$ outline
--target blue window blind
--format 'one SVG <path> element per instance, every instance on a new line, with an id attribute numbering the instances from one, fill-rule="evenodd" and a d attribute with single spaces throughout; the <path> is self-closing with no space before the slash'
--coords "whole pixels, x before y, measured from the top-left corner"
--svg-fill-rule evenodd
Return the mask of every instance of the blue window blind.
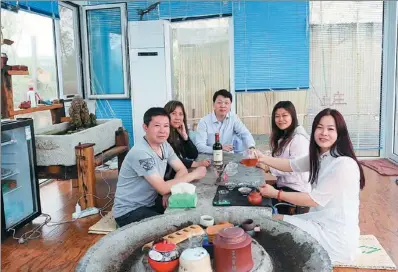
<path id="1" fill-rule="evenodd" d="M 132 147 L 134 143 L 132 117 L 132 107 L 131 100 L 123 99 L 116 99 L 112 100 L 96 100 L 96 117 L 99 119 L 118 118 L 122 120 L 123 127 L 128 131 L 129 135 L 129 143 Z"/>
<path id="2" fill-rule="evenodd" d="M 18 5 L 16 1 L 2 1 L 1 3 L 1 7 L 4 8 L 14 10 L 19 7 L 20 8 L 27 11 L 38 14 L 59 19 L 58 1 L 54 0 L 50 0 L 52 1 L 18 1 Z"/>
<path id="3" fill-rule="evenodd" d="M 301 89 L 307 89 L 309 85 L 309 41 L 308 24 L 309 2 L 284 2 L 240 1 L 236 2 L 230 1 L 162 1 L 160 5 L 143 17 L 143 20 L 154 20 L 163 19 L 186 18 L 211 15 L 232 14 L 234 21 L 235 89 L 239 91 L 247 90 L 251 91 Z M 155 1 L 135 1 L 128 3 L 128 21 L 136 21 L 141 18 L 137 13 L 137 9 L 145 9 Z"/>
<path id="4" fill-rule="evenodd" d="M 165 19 L 184 18 L 195 17 L 211 15 L 228 14 L 232 14 L 232 2 L 228 1 L 162 1 L 158 7 L 150 12 L 143 16 L 143 20 L 152 20 Z M 140 16 L 136 11 L 140 9 L 144 9 L 148 7 L 157 1 L 133 1 L 128 3 L 128 21 L 140 21 Z"/>
<path id="5" fill-rule="evenodd" d="M 235 87 L 237 91 L 247 90 L 251 91 L 305 88 L 309 88 L 309 43 L 308 22 L 309 2 L 286 2 L 280 1 L 276 2 L 248 1 L 246 2 L 234 2 L 233 11 L 234 22 L 235 72 Z"/>
<path id="6" fill-rule="evenodd" d="M 162 19 L 185 18 L 201 16 L 214 15 L 220 15 L 225 14 L 232 13 L 232 2 L 228 1 L 172 1 L 166 2 L 165 0 L 160 6 L 160 18 Z"/>
<path id="7" fill-rule="evenodd" d="M 90 70 L 91 90 L 92 94 L 124 94 L 123 62 L 122 59 L 123 57 L 122 48 L 121 17 L 119 8 L 111 8 L 107 9 L 103 9 L 87 10 L 87 22 L 88 40 L 90 63 Z"/>
<path id="8" fill-rule="evenodd" d="M 132 1 L 127 4 L 128 21 L 139 21 L 140 19 L 140 15 L 138 14 L 138 10 L 142 10 L 146 8 L 152 4 L 156 2 L 155 1 L 151 2 L 147 1 Z M 143 16 L 143 20 L 158 20 L 159 18 L 158 8 L 155 9 Z"/>

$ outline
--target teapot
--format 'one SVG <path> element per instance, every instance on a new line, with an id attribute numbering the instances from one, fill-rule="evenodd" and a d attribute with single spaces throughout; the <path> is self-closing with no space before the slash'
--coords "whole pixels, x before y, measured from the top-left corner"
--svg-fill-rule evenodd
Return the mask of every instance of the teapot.
<path id="1" fill-rule="evenodd" d="M 153 245 L 151 249 L 148 254 L 148 262 L 152 269 L 157 272 L 172 272 L 178 267 L 179 263 L 179 252 L 177 248 L 176 244 L 173 243 L 166 240 L 163 240 Z"/>
<path id="2" fill-rule="evenodd" d="M 249 194 L 247 198 L 248 198 L 248 202 L 252 205 L 256 206 L 261 205 L 262 201 L 262 196 L 260 192 L 257 189 L 253 191 Z"/>

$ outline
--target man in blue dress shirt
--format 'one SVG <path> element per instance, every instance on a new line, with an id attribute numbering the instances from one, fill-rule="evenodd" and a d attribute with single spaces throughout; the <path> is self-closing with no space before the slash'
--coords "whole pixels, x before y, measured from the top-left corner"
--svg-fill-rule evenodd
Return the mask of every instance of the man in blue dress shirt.
<path id="1" fill-rule="evenodd" d="M 246 149 L 255 149 L 255 142 L 253 137 L 247 128 L 238 117 L 238 116 L 230 112 L 232 101 L 232 96 L 230 92 L 224 89 L 222 89 L 214 93 L 213 98 L 213 112 L 204 117 L 199 121 L 196 138 L 196 145 L 200 153 L 206 153 L 210 154 L 213 152 L 212 147 L 215 141 L 215 133 L 220 133 L 220 140 L 224 151 L 229 152 L 240 152 L 244 150 L 237 150 L 236 145 L 234 151 L 234 142 L 238 143 L 241 141 Z"/>

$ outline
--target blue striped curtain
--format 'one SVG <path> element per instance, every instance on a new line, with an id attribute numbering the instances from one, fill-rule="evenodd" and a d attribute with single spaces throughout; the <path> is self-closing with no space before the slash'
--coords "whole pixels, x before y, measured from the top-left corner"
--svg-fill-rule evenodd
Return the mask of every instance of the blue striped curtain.
<path id="1" fill-rule="evenodd" d="M 309 86 L 309 43 L 308 22 L 309 2 L 292 2 L 244 1 L 239 3 L 234 3 L 233 9 L 235 46 L 235 87 L 237 91 L 257 91 L 270 90 L 307 89 Z"/>

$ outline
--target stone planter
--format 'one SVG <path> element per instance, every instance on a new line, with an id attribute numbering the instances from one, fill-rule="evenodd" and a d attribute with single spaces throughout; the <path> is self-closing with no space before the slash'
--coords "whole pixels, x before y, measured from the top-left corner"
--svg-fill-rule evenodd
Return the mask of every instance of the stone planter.
<path id="1" fill-rule="evenodd" d="M 97 154 L 115 145 L 115 133 L 118 128 L 123 126 L 121 119 L 97 119 L 97 126 L 75 133 L 67 135 L 50 135 L 66 130 L 70 123 L 65 123 L 55 124 L 35 131 L 35 141 L 37 161 L 37 166 L 43 166 L 58 165 L 71 166 L 76 164 L 75 150 L 75 146 L 81 143 L 94 143 L 94 153 Z"/>

